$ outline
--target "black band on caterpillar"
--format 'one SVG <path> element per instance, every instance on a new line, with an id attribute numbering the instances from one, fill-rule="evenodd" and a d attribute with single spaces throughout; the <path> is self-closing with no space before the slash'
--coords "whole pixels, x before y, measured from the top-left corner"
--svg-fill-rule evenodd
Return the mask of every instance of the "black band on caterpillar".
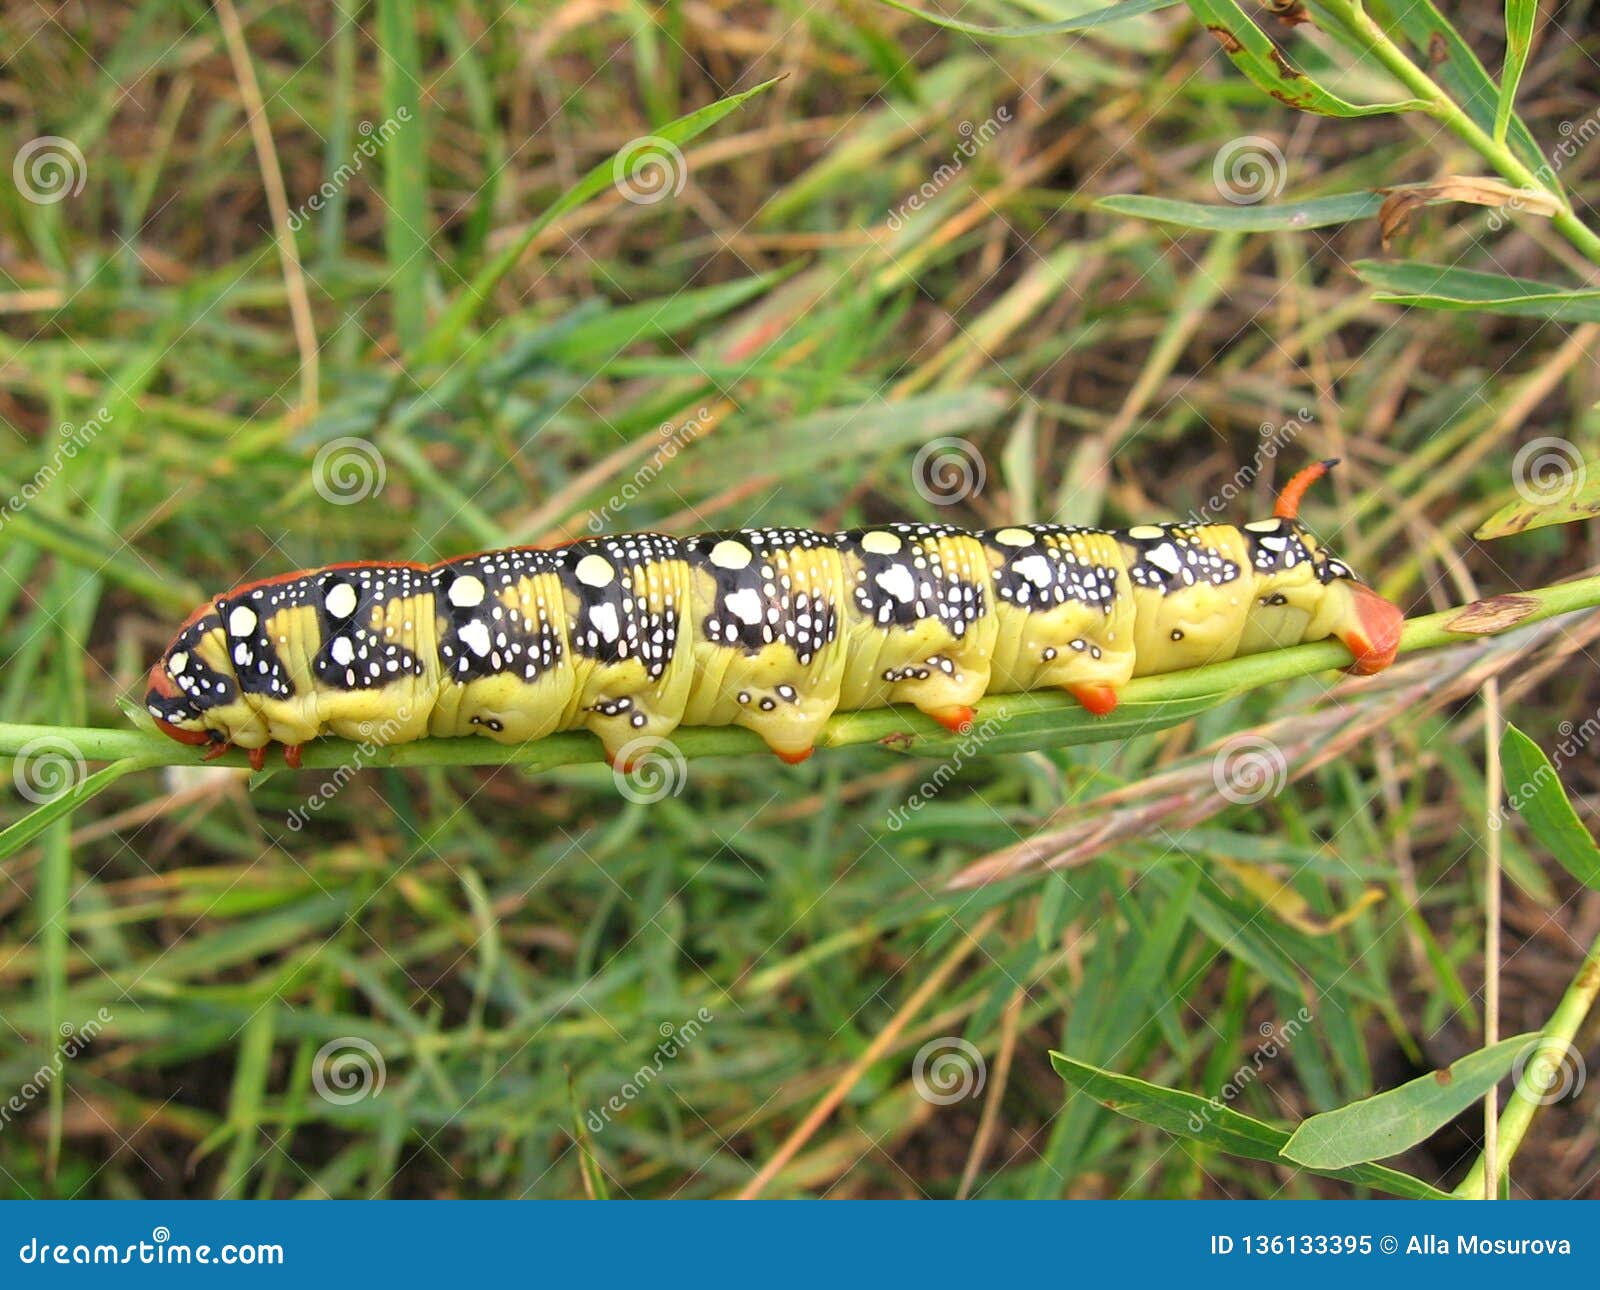
<path id="1" fill-rule="evenodd" d="M 359 563 L 298 572 L 238 587 L 194 612 L 151 673 L 146 706 L 162 730 L 185 743 L 249 749 L 256 765 L 274 740 L 296 766 L 300 744 L 326 733 L 382 744 L 477 733 L 512 744 L 571 729 L 593 730 L 613 761 L 637 739 L 664 736 L 680 725 L 745 725 L 788 762 L 803 761 L 832 712 L 907 703 L 954 730 L 964 728 L 984 694 L 1064 688 L 1096 715 L 1110 712 L 1128 679 L 1332 636 L 1343 641 L 1363 674 L 1388 666 L 1397 651 L 1402 616 L 1321 546 L 1295 518 L 1301 494 L 1332 462 L 1305 469 L 1286 485 L 1273 518 L 1238 526 L 1150 524 L 1119 531 L 1056 525 L 1021 525 L 975 533 L 944 525 L 894 524 L 830 535 L 802 529 L 765 529 L 674 538 L 653 533 L 594 538 L 556 549 L 512 548 L 427 565 Z"/>

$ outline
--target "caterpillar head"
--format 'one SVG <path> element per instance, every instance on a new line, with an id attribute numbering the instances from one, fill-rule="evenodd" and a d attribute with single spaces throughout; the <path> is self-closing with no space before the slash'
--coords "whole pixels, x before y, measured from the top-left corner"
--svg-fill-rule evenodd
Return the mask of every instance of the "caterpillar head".
<path id="1" fill-rule="evenodd" d="M 1384 670 L 1396 657 L 1404 621 L 1402 611 L 1359 580 L 1353 570 L 1314 536 L 1298 518 L 1298 506 L 1307 488 L 1336 464 L 1336 460 L 1318 462 L 1296 474 L 1281 492 L 1273 518 L 1244 525 L 1257 577 L 1258 596 L 1246 630 L 1249 646 L 1240 653 L 1289 643 L 1336 637 L 1352 652 L 1354 672 L 1365 675 Z"/>
<path id="2" fill-rule="evenodd" d="M 220 713 L 239 698 L 239 686 L 227 659 L 222 625 L 213 605 L 204 605 L 192 614 L 149 673 L 145 707 L 162 733 L 185 744 L 221 746 L 229 741 L 230 732 Z"/>

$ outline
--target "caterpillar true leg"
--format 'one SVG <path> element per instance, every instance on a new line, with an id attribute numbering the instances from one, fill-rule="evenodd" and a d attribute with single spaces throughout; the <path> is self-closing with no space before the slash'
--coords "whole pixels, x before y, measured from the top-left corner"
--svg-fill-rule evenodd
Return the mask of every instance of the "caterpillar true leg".
<path id="1" fill-rule="evenodd" d="M 1333 463 L 1316 463 L 1287 483 L 1272 517 L 1243 524 L 1147 524 L 1120 531 L 1025 524 L 974 534 L 944 525 L 890 524 L 831 535 L 803 529 L 761 529 L 678 539 L 650 533 L 597 538 L 554 550 L 512 547 L 437 564 L 338 564 L 241 586 L 192 613 L 151 673 L 145 704 L 163 732 L 215 754 L 241 746 L 259 768 L 268 742 L 285 744 L 285 762 L 296 767 L 301 744 L 326 732 L 377 745 L 473 733 L 516 744 L 573 728 L 593 731 L 613 764 L 627 764 L 639 742 L 666 738 L 680 725 L 748 727 L 786 762 L 804 761 L 833 711 L 910 704 L 954 731 L 970 727 L 984 694 L 1061 688 L 1098 716 L 1113 710 L 1128 679 L 1332 636 L 1349 648 L 1354 672 L 1378 672 L 1396 657 L 1403 621 L 1399 609 L 1362 584 L 1298 522 L 1301 496 Z"/>

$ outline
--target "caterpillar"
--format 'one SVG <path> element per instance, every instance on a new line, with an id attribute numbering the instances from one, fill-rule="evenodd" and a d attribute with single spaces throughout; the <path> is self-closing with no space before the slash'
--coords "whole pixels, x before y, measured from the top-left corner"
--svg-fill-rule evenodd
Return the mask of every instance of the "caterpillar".
<path id="1" fill-rule="evenodd" d="M 512 745 L 571 728 L 593 731 L 613 765 L 626 764 L 628 746 L 669 735 L 677 726 L 746 726 L 787 763 L 803 762 L 832 712 L 909 704 L 955 732 L 967 728 L 985 694 L 1063 688 L 1095 715 L 1110 713 L 1128 679 L 1332 636 L 1345 644 L 1360 675 L 1384 669 L 1397 653 L 1402 612 L 1355 578 L 1296 518 L 1304 491 L 1336 462 L 1323 460 L 1302 470 L 1284 487 L 1271 518 L 1241 525 L 1147 523 L 1122 530 L 1030 523 L 974 533 L 942 524 L 894 523 L 831 534 L 789 527 L 711 533 L 680 539 L 653 533 L 596 537 L 553 548 L 517 547 L 434 563 L 344 563 L 243 584 L 194 610 L 150 672 L 146 708 L 164 734 L 218 754 L 239 745 L 259 770 L 270 742 L 284 744 L 287 765 L 298 768 L 302 744 L 325 733 L 384 744 L 475 733 Z"/>

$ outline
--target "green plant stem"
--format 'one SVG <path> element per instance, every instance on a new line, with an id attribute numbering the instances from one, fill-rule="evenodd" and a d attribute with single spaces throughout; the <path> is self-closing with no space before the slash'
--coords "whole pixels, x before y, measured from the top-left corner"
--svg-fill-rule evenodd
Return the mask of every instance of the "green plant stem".
<path id="1" fill-rule="evenodd" d="M 1048 747 L 1122 737 L 1175 722 L 1237 692 L 1347 666 L 1350 655 L 1342 644 L 1329 640 L 1233 659 L 1186 671 L 1136 678 L 1124 689 L 1120 708 L 1109 717 L 1091 717 L 1070 697 L 1053 693 L 998 695 L 983 700 L 975 735 L 954 735 L 912 711 L 894 708 L 836 714 L 817 741 L 821 748 L 877 743 L 897 752 L 940 757 L 971 750 L 974 737 L 997 751 L 1015 751 L 1019 744 L 1006 741 L 1014 723 L 1033 747 Z M 596 760 L 598 743 L 587 734 L 557 734 L 520 746 L 500 745 L 479 737 L 425 740 L 381 748 L 328 737 L 305 746 L 306 768 L 515 764 L 534 771 Z M 42 747 L 67 748 L 86 761 L 136 760 L 140 765 L 195 765 L 201 753 L 149 729 L 71 728 L 0 723 L 0 756 L 28 755 Z M 1519 594 L 1531 606 L 1501 631 L 1600 605 L 1600 575 Z M 723 728 L 682 728 L 671 735 L 672 744 L 683 757 L 742 756 L 765 750 L 759 738 L 746 730 Z M 1463 611 L 1461 606 L 1407 621 L 1399 647 L 1404 654 L 1441 647 L 1482 634 L 1450 631 L 1447 625 Z M 211 764 L 247 766 L 245 754 L 235 749 Z"/>
<path id="2" fill-rule="evenodd" d="M 1600 265 L 1600 237 L 1577 217 L 1564 193 L 1548 185 L 1505 144 L 1480 127 L 1453 99 L 1404 52 L 1355 0 L 1316 0 L 1317 6 L 1335 19 L 1349 36 L 1379 62 L 1417 98 L 1427 104 L 1427 112 L 1476 151 L 1506 179 L 1517 186 L 1547 194 L 1559 208 L 1551 218 L 1553 225 L 1587 258 Z"/>
<path id="3" fill-rule="evenodd" d="M 1550 1086 L 1550 1078 L 1560 1070 L 1561 1059 L 1572 1053 L 1575 1036 L 1600 992 L 1600 937 L 1596 938 L 1558 1005 L 1541 1032 L 1536 1052 L 1529 1058 L 1498 1122 L 1496 1170 L 1498 1176 L 1494 1190 L 1486 1190 L 1486 1160 L 1482 1155 L 1454 1194 L 1459 1198 L 1476 1199 L 1499 1194 L 1499 1182 L 1508 1175 L 1510 1163 L 1540 1105 L 1543 1091 Z"/>

